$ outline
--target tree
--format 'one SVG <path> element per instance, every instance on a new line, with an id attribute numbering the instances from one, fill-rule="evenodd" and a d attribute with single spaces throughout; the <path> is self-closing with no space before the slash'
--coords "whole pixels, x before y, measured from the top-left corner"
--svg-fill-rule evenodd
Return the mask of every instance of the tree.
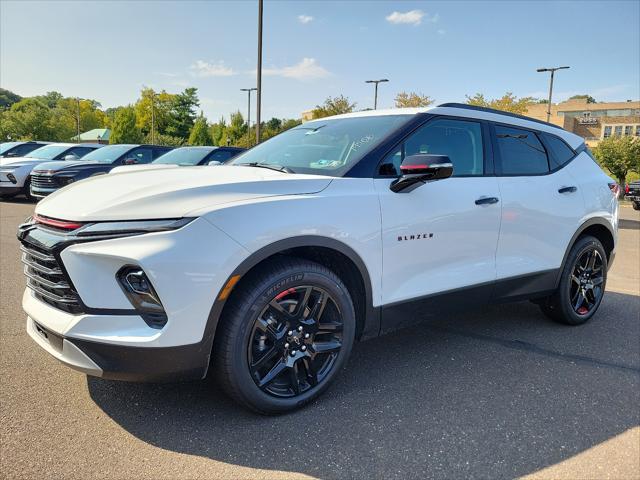
<path id="1" fill-rule="evenodd" d="M 195 122 L 190 134 L 188 141 L 189 145 L 211 145 L 213 142 L 209 130 L 207 122 L 201 111 L 200 116 Z"/>
<path id="2" fill-rule="evenodd" d="M 52 121 L 51 111 L 46 104 L 37 98 L 27 97 L 13 104 L 9 110 L 2 113 L 2 131 L 3 139 L 24 140 L 46 140 L 53 141 L 58 140 L 58 131 L 55 125 Z"/>
<path id="3" fill-rule="evenodd" d="M 141 143 L 143 136 L 141 131 L 137 124 L 136 112 L 134 107 L 128 106 L 119 109 L 115 115 L 110 140 L 110 144 L 119 144 L 117 143 L 132 144 Z"/>
<path id="4" fill-rule="evenodd" d="M 401 92 L 396 95 L 395 100 L 395 107 L 397 108 L 426 107 L 434 103 L 434 100 L 428 96 L 414 92 Z"/>
<path id="5" fill-rule="evenodd" d="M 601 140 L 598 145 L 594 150 L 594 154 L 599 164 L 610 172 L 616 179 L 621 187 L 621 194 L 623 194 L 627 176 L 630 171 L 640 173 L 640 138 L 628 136 L 613 136 Z"/>
<path id="6" fill-rule="evenodd" d="M 569 100 L 580 99 L 586 99 L 588 104 L 597 103 L 595 99 L 591 96 L 587 94 L 578 94 L 580 95 L 576 95 L 569 97 Z"/>
<path id="7" fill-rule="evenodd" d="M 215 123 L 210 126 L 210 133 L 212 140 L 212 144 L 218 146 L 222 146 L 226 145 L 226 120 L 222 116 L 219 121 Z"/>
<path id="8" fill-rule="evenodd" d="M 238 111 L 231 114 L 230 121 L 225 133 L 227 137 L 230 141 L 232 145 L 237 145 L 242 138 L 246 136 L 247 132 L 247 126 L 241 113 Z M 246 144 L 246 138 L 245 141 Z"/>
<path id="9" fill-rule="evenodd" d="M 536 101 L 531 97 L 523 97 L 519 99 L 509 91 L 503 97 L 496 99 L 486 100 L 483 94 L 477 93 L 472 97 L 466 96 L 467 100 L 467 104 L 472 105 L 491 108 L 518 114 L 525 114 L 529 105 Z"/>
<path id="10" fill-rule="evenodd" d="M 136 115 L 138 128 L 142 131 L 145 136 L 147 135 L 151 136 L 152 122 L 153 124 L 154 134 L 169 134 L 167 127 L 173 123 L 172 112 L 175 95 L 168 93 L 164 90 L 159 93 L 148 87 L 144 87 L 141 92 L 141 95 L 134 107 Z"/>
<path id="11" fill-rule="evenodd" d="M 184 90 L 184 91 L 174 96 L 171 111 L 171 118 L 167 130 L 167 134 L 179 137 L 187 138 L 194 125 L 196 118 L 196 109 L 200 104 L 197 93 L 197 88 L 191 87 Z"/>
<path id="12" fill-rule="evenodd" d="M 11 107 L 15 103 L 19 102 L 23 98 L 13 92 L 3 88 L 0 88 L 0 111 L 5 110 Z"/>
<path id="13" fill-rule="evenodd" d="M 313 119 L 353 112 L 357 104 L 354 102 L 352 103 L 346 96 L 341 95 L 337 97 L 328 97 L 322 105 L 318 105 L 313 109 L 312 113 Z"/>

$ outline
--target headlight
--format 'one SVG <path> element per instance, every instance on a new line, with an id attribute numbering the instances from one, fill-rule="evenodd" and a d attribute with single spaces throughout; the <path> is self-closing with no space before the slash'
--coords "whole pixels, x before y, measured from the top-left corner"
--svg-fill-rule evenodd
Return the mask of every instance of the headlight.
<path id="1" fill-rule="evenodd" d="M 183 227 L 195 219 L 193 218 L 183 218 L 179 219 L 171 219 L 153 220 L 131 221 L 101 222 L 88 224 L 76 230 L 74 234 L 80 237 L 89 236 L 96 236 L 126 234 L 134 234 L 156 232 L 174 230 Z"/>

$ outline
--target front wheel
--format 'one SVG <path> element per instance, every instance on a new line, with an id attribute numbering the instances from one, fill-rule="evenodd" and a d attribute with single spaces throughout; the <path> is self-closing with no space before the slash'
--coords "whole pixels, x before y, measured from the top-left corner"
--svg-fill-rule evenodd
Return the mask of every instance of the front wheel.
<path id="1" fill-rule="evenodd" d="M 28 201 L 32 202 L 36 200 L 36 199 L 31 193 L 30 187 L 31 185 L 31 179 L 30 177 L 25 180 L 25 181 L 23 189 L 23 194 Z"/>
<path id="2" fill-rule="evenodd" d="M 636 201 L 634 201 L 632 205 L 633 205 L 633 209 L 636 210 L 640 210 L 640 202 Z"/>
<path id="3" fill-rule="evenodd" d="M 605 291 L 607 272 L 607 258 L 606 253 L 600 241 L 593 236 L 585 236 L 578 239 L 570 251 L 564 267 L 558 288 L 555 293 L 540 303 L 540 307 L 543 313 L 550 318 L 561 323 L 572 325 L 583 324 L 593 316 L 599 307 Z"/>
<path id="4" fill-rule="evenodd" d="M 356 320 L 352 301 L 346 286 L 334 272 L 315 262 L 289 257 L 279 257 L 267 262 L 256 271 L 249 273 L 238 286 L 225 308 L 214 344 L 213 359 L 214 370 L 224 390 L 238 402 L 259 413 L 266 414 L 282 413 L 302 406 L 318 396 L 327 388 L 347 361 L 355 338 Z"/>

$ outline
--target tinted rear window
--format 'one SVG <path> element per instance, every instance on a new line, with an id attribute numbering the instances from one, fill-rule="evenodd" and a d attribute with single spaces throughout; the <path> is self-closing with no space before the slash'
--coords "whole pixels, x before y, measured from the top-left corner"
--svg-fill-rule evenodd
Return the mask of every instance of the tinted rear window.
<path id="1" fill-rule="evenodd" d="M 501 126 L 495 126 L 499 155 L 501 166 L 501 173 L 505 175 L 527 175 L 547 173 L 549 170 L 549 166 L 545 149 L 535 133 L 527 130 Z"/>
<path id="2" fill-rule="evenodd" d="M 551 169 L 555 169 L 564 165 L 574 157 L 574 152 L 566 143 L 554 135 L 544 134 L 545 142 L 549 150 Z"/>

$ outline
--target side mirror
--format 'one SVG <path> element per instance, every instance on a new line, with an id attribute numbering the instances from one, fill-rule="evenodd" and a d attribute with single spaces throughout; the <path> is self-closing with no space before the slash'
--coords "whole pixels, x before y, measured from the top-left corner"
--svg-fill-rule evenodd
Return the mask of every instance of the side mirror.
<path id="1" fill-rule="evenodd" d="M 67 154 L 69 155 L 65 155 L 63 158 L 64 161 L 74 161 L 79 159 L 79 157 L 73 154 Z"/>
<path id="2" fill-rule="evenodd" d="M 209 161 L 207 165 L 211 166 L 222 165 L 222 162 L 215 160 L 211 160 L 213 161 Z"/>
<path id="3" fill-rule="evenodd" d="M 137 159 L 132 157 L 133 158 L 127 158 L 123 161 L 123 165 L 133 165 L 138 163 L 138 161 Z"/>
<path id="4" fill-rule="evenodd" d="M 449 178 L 453 173 L 453 166 L 448 156 L 443 155 L 421 154 L 417 154 L 406 157 L 400 166 L 401 176 L 390 185 L 390 189 L 394 192 L 399 193 L 408 193 L 427 181 L 438 180 Z"/>

